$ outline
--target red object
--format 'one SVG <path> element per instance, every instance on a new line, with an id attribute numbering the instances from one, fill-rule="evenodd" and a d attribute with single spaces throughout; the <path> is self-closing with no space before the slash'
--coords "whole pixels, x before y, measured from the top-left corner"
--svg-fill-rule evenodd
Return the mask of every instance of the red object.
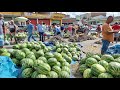
<path id="1" fill-rule="evenodd" d="M 120 26 L 119 25 L 116 25 L 112 26 L 112 29 L 115 30 L 119 30 L 120 28 Z"/>
<path id="2" fill-rule="evenodd" d="M 50 25 L 50 19 L 39 19 L 38 22 L 41 23 L 45 23 L 46 25 Z"/>
<path id="3" fill-rule="evenodd" d="M 72 31 L 72 26 L 68 26 L 68 30 L 71 31 Z"/>
<path id="4" fill-rule="evenodd" d="M 37 19 L 30 19 L 31 23 L 34 25 L 38 24 L 37 23 Z"/>

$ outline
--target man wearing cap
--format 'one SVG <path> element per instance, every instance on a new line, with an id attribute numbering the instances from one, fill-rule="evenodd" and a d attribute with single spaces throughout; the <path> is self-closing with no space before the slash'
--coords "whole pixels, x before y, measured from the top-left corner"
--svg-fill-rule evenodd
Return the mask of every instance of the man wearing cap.
<path id="1" fill-rule="evenodd" d="M 0 16 L 0 48 L 3 48 L 4 44 L 5 36 L 5 28 L 3 19 L 3 15 L 1 13 Z"/>
<path id="2" fill-rule="evenodd" d="M 32 21 L 28 20 L 26 22 L 27 26 L 28 36 L 28 40 L 30 43 L 30 38 L 32 38 L 35 42 L 36 40 L 33 35 L 33 32 L 34 28 L 33 24 L 29 23 Z"/>

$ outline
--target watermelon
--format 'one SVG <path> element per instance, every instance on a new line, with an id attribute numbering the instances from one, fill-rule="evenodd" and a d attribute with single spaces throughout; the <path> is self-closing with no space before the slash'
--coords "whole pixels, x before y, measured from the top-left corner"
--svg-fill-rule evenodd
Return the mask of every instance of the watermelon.
<path id="1" fill-rule="evenodd" d="M 60 67 L 61 67 L 61 63 L 59 62 L 58 61 L 56 65 Z"/>
<path id="2" fill-rule="evenodd" d="M 49 78 L 58 78 L 58 74 L 54 71 L 50 71 L 48 75 Z"/>
<path id="3" fill-rule="evenodd" d="M 29 68 L 33 67 L 34 63 L 32 59 L 27 59 L 23 61 L 25 62 L 23 63 L 22 64 L 22 68 Z"/>
<path id="4" fill-rule="evenodd" d="M 98 64 L 93 64 L 91 67 L 91 71 L 93 75 L 97 76 L 102 73 L 105 73 L 106 71 L 104 67 L 102 65 Z"/>
<path id="5" fill-rule="evenodd" d="M 88 67 L 87 68 L 86 64 L 82 64 L 81 66 L 80 64 L 79 71 L 82 75 L 83 73 Z"/>
<path id="6" fill-rule="evenodd" d="M 47 59 L 44 57 L 42 56 L 37 59 L 40 60 L 41 60 L 45 63 L 47 63 Z"/>
<path id="7" fill-rule="evenodd" d="M 40 50 L 35 53 L 36 58 L 38 58 L 42 56 L 44 56 L 44 54 L 43 50 Z"/>
<path id="8" fill-rule="evenodd" d="M 34 47 L 36 51 L 40 50 L 41 48 L 41 46 L 39 45 L 35 45 L 35 47 Z"/>
<path id="9" fill-rule="evenodd" d="M 80 65 L 85 64 L 87 59 L 88 58 L 84 58 L 80 59 Z"/>
<path id="10" fill-rule="evenodd" d="M 115 59 L 114 60 L 114 61 L 120 63 L 120 57 Z"/>
<path id="11" fill-rule="evenodd" d="M 30 54 L 25 57 L 28 58 L 29 58 L 33 60 L 36 60 L 36 58 L 34 54 Z"/>
<path id="12" fill-rule="evenodd" d="M 31 78 L 36 78 L 37 77 L 39 73 L 36 71 L 34 71 L 31 76 Z"/>
<path id="13" fill-rule="evenodd" d="M 62 69 L 62 71 L 67 71 L 70 75 L 70 68 L 66 67 L 68 66 L 63 66 Z"/>
<path id="14" fill-rule="evenodd" d="M 31 51 L 27 48 L 23 48 L 22 51 L 23 52 L 26 54 L 30 52 Z"/>
<path id="15" fill-rule="evenodd" d="M 66 56 L 64 57 L 66 61 L 70 64 L 72 61 L 72 59 L 70 57 Z"/>
<path id="16" fill-rule="evenodd" d="M 63 48 L 62 52 L 63 51 L 65 53 L 69 52 L 68 51 L 68 49 L 67 48 Z"/>
<path id="17" fill-rule="evenodd" d="M 49 52 L 45 53 L 45 55 L 46 59 L 53 58 L 55 56 L 50 52 Z"/>
<path id="18" fill-rule="evenodd" d="M 89 68 L 85 70 L 83 74 L 83 78 L 91 78 L 92 77 L 92 73 L 90 68 Z"/>
<path id="19" fill-rule="evenodd" d="M 102 65 L 107 71 L 108 66 L 108 62 L 104 61 L 106 60 L 102 60 L 98 62 L 101 66 Z"/>
<path id="20" fill-rule="evenodd" d="M 48 52 L 49 51 L 47 47 L 44 48 L 44 53 Z"/>
<path id="21" fill-rule="evenodd" d="M 61 70 L 62 69 L 58 66 L 54 66 L 53 65 L 52 70 L 59 74 Z"/>
<path id="22" fill-rule="evenodd" d="M 20 65 L 20 61 L 15 58 L 12 58 L 13 64 L 14 62 L 17 66 Z"/>
<path id="23" fill-rule="evenodd" d="M 34 67 L 37 67 L 39 64 L 44 63 L 42 60 L 35 60 L 34 63 Z"/>
<path id="24" fill-rule="evenodd" d="M 85 64 L 89 67 L 93 66 L 92 65 L 97 63 L 97 60 L 93 58 L 89 58 L 87 59 Z"/>
<path id="25" fill-rule="evenodd" d="M 0 50 L 0 54 L 7 52 L 7 49 L 5 48 L 1 48 Z"/>
<path id="26" fill-rule="evenodd" d="M 62 66 L 66 66 L 70 68 L 70 64 L 68 62 L 64 62 L 63 61 Z"/>
<path id="27" fill-rule="evenodd" d="M 28 44 L 24 43 L 20 45 L 20 49 L 22 49 L 27 47 L 27 45 Z"/>
<path id="28" fill-rule="evenodd" d="M 86 58 L 92 57 L 94 54 L 89 52 L 87 53 L 86 54 Z"/>
<path id="29" fill-rule="evenodd" d="M 103 55 L 101 58 L 101 60 L 104 60 L 108 62 L 108 63 L 115 60 L 114 59 L 111 55 Z"/>
<path id="30" fill-rule="evenodd" d="M 39 74 L 35 77 L 38 78 L 47 78 L 47 76 L 42 74 Z"/>
<path id="31" fill-rule="evenodd" d="M 59 74 L 59 78 L 70 78 L 70 74 L 66 71 L 61 71 Z"/>
<path id="32" fill-rule="evenodd" d="M 22 78 L 30 78 L 33 72 L 33 69 L 31 68 L 27 68 L 23 70 L 22 73 Z"/>
<path id="33" fill-rule="evenodd" d="M 75 55 L 71 58 L 75 61 L 79 59 L 80 58 L 76 55 Z"/>
<path id="34" fill-rule="evenodd" d="M 44 63 L 39 64 L 36 68 L 36 71 L 37 69 L 38 73 L 43 74 L 45 74 L 45 75 L 49 73 L 51 69 L 52 68 L 48 65 L 50 64 Z"/>
<path id="35" fill-rule="evenodd" d="M 6 56 L 10 57 L 10 53 L 6 52 L 5 52 L 0 55 L 2 56 Z"/>
<path id="36" fill-rule="evenodd" d="M 112 55 L 114 59 L 116 59 L 120 57 L 120 54 L 114 54 Z"/>
<path id="37" fill-rule="evenodd" d="M 94 58 L 98 61 L 102 60 L 101 59 L 98 55 L 93 55 L 92 58 Z"/>
<path id="38" fill-rule="evenodd" d="M 58 48 L 56 51 L 59 53 L 62 51 L 61 48 Z"/>
<path id="39" fill-rule="evenodd" d="M 55 52 L 54 55 L 54 57 L 58 60 L 62 58 L 62 55 L 59 53 Z"/>
<path id="40" fill-rule="evenodd" d="M 32 51 L 35 55 L 36 54 L 36 50 L 34 49 L 32 49 Z"/>
<path id="41" fill-rule="evenodd" d="M 48 60 L 48 64 L 51 66 L 53 66 L 57 64 L 57 59 L 55 58 L 49 58 Z"/>
<path id="42" fill-rule="evenodd" d="M 120 63 L 116 62 L 110 62 L 108 68 L 108 72 L 111 74 L 116 77 L 116 76 L 120 76 Z"/>
<path id="43" fill-rule="evenodd" d="M 24 58 L 25 58 L 25 53 L 21 51 L 20 51 L 16 52 L 15 56 L 16 54 L 16 59 L 21 60 Z"/>
<path id="44" fill-rule="evenodd" d="M 107 73 L 102 73 L 97 77 L 100 78 L 113 78 L 113 76 L 111 74 Z"/>

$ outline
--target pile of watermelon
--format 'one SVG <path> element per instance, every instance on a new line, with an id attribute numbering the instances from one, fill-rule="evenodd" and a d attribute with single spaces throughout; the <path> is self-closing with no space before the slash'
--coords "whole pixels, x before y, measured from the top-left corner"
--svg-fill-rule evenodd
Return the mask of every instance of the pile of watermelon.
<path id="1" fill-rule="evenodd" d="M 79 60 L 81 53 L 80 47 L 79 47 L 77 43 L 67 43 L 69 44 L 65 43 L 61 43 L 57 42 L 56 41 L 55 46 L 53 46 L 52 50 L 62 54 L 63 56 L 67 55 L 71 58 L 73 59 L 71 60 L 78 61 Z"/>
<path id="2" fill-rule="evenodd" d="M 79 70 L 80 74 L 84 77 L 82 78 L 120 78 L 120 56 L 119 54 L 111 55 L 106 55 L 108 54 L 104 55 L 95 54 L 97 55 L 90 54 L 88 54 L 85 56 L 87 57 L 80 60 L 80 65 Z"/>
<path id="3" fill-rule="evenodd" d="M 27 34 L 23 33 L 19 32 L 21 33 L 17 33 L 15 36 L 15 38 L 21 39 L 25 39 L 27 36 Z"/>
<path id="4" fill-rule="evenodd" d="M 26 42 L 26 43 L 14 45 L 12 49 L 8 51 L 5 49 L 0 51 L 3 51 L 1 52 L 0 52 L 1 54 L 1 55 L 5 56 L 9 56 L 17 66 L 21 67 L 22 71 L 21 76 L 23 78 L 70 78 L 70 64 L 72 60 L 72 58 L 70 58 L 67 54 L 63 54 L 62 56 L 62 54 L 55 51 L 54 52 L 50 52 L 52 51 L 52 47 L 48 47 L 46 46 L 41 42 Z"/>

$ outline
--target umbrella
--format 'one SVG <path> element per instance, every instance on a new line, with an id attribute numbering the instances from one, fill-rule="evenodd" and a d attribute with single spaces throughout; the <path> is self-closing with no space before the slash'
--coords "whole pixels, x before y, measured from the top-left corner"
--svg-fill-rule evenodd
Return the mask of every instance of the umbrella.
<path id="1" fill-rule="evenodd" d="M 27 18 L 23 17 L 18 17 L 14 19 L 20 22 L 24 22 L 28 20 Z"/>

